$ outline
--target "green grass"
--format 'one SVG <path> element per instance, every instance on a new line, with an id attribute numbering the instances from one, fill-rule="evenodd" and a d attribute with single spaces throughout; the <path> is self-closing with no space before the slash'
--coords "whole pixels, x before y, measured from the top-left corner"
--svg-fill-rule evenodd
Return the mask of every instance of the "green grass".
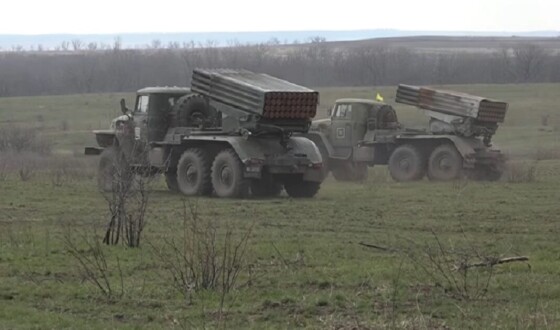
<path id="1" fill-rule="evenodd" d="M 467 182 L 439 183 L 394 183 L 388 178 L 385 167 L 372 168 L 369 181 L 363 184 L 339 184 L 329 177 L 314 200 L 294 200 L 285 196 L 269 200 L 226 200 L 203 198 L 190 201 L 197 204 L 202 219 L 215 221 L 222 230 L 229 224 L 238 236 L 254 225 L 245 262 L 252 270 L 243 272 L 234 291 L 227 295 L 224 318 L 218 319 L 220 295 L 215 292 L 199 292 L 190 304 L 172 287 L 172 278 L 150 245 L 161 246 L 164 240 L 181 239 L 183 197 L 167 192 L 161 179 L 157 182 L 148 209 L 148 221 L 140 248 L 132 249 L 121 246 L 105 246 L 111 283 L 117 294 L 111 298 L 104 297 L 86 278 L 76 259 L 69 254 L 64 244 L 64 236 L 72 236 L 86 255 L 89 251 L 82 236 L 92 239 L 94 232 L 102 234 L 108 219 L 108 208 L 90 173 L 93 169 L 85 165 L 86 173 L 57 186 L 53 185 L 50 171 L 39 172 L 28 181 L 21 181 L 14 170 L 0 183 L 0 328 L 94 328 L 256 328 L 488 328 L 560 328 L 560 247 L 558 243 L 560 204 L 560 159 L 536 161 L 536 181 L 513 184 L 504 180 L 494 183 Z M 87 130 L 107 127 L 111 118 L 119 114 L 118 101 L 121 95 L 68 96 L 0 99 L 0 125 L 33 125 L 42 129 L 42 134 L 52 139 L 58 152 L 78 152 L 95 141 Z M 507 123 L 496 134 L 496 142 L 512 154 L 529 159 L 538 148 L 558 148 L 559 131 L 540 131 L 540 114 L 554 113 L 559 85 L 448 86 L 447 87 L 510 101 Z M 437 249 L 436 237 L 453 258 L 453 251 L 477 251 L 482 256 L 529 256 L 529 263 L 514 263 L 495 266 L 486 296 L 476 299 L 460 299 L 443 283 L 438 283 L 421 269 L 429 263 L 422 255 L 430 249 Z M 374 95 L 374 88 L 321 89 L 322 104 L 328 104 L 338 97 L 364 97 Z M 413 108 L 396 107 L 403 121 L 425 120 Z M 394 252 L 362 247 L 360 241 L 399 250 Z M 379 89 L 389 103 L 395 88 L 384 87 Z M 487 277 L 488 269 L 469 271 L 470 276 Z M 124 279 L 124 295 L 120 297 L 120 272 Z M 68 120 L 68 130 L 60 132 L 62 120 Z M 55 158 L 74 157 L 55 154 Z"/>
<path id="2" fill-rule="evenodd" d="M 238 283 L 244 284 L 228 296 L 227 321 L 229 327 L 288 327 L 303 325 L 315 328 L 349 326 L 355 322 L 372 327 L 421 323 L 455 327 L 524 327 L 534 324 L 556 327 L 560 302 L 560 285 L 558 281 L 560 247 L 557 243 L 560 175 L 549 175 L 547 169 L 559 167 L 559 161 L 542 161 L 539 166 L 539 182 L 518 184 L 498 183 L 396 184 L 384 179 L 380 168 L 372 181 L 362 184 L 341 184 L 328 180 L 315 200 L 294 200 L 284 197 L 272 200 L 234 200 L 201 199 L 197 201 L 202 219 L 212 219 L 222 226 L 229 223 L 240 233 L 251 224 L 255 225 L 246 260 L 253 268 L 252 284 L 247 285 L 248 276 L 245 272 Z M 214 293 L 197 295 L 190 306 L 172 288 L 170 274 L 163 269 L 149 244 L 159 245 L 163 237 L 178 239 L 181 226 L 182 197 L 167 192 L 160 182 L 151 200 L 147 227 L 141 248 L 103 247 L 109 259 L 113 285 L 120 290 L 116 257 L 120 259 L 125 285 L 123 298 L 106 299 L 85 279 L 77 261 L 66 252 L 61 238 L 69 232 L 78 240 L 83 233 L 101 232 L 107 219 L 107 208 L 93 181 L 84 179 L 55 188 L 45 179 L 22 182 L 11 176 L 1 186 L 0 221 L 0 319 L 7 328 L 59 327 L 171 327 L 175 321 L 197 327 L 217 325 L 218 295 Z M 477 247 L 482 255 L 525 255 L 530 257 L 530 269 L 525 263 L 497 266 L 486 297 L 473 301 L 458 300 L 446 293 L 402 255 L 364 248 L 359 242 L 404 249 L 412 242 L 420 255 L 424 244 L 434 244 L 433 231 L 447 247 L 464 248 Z"/>

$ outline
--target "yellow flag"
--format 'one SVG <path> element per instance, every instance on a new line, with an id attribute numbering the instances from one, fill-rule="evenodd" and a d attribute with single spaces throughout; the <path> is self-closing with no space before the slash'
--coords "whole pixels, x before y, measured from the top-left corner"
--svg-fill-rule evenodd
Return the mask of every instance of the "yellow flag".
<path id="1" fill-rule="evenodd" d="M 378 101 L 383 102 L 384 100 L 382 96 L 381 96 L 379 92 L 378 92 L 376 96 L 376 101 Z"/>

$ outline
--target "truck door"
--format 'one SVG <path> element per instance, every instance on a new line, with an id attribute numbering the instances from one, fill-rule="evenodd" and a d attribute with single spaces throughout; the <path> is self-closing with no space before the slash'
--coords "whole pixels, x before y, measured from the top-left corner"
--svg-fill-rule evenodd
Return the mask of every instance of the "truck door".
<path id="1" fill-rule="evenodd" d="M 336 105 L 331 118 L 331 141 L 337 155 L 345 155 L 350 153 L 352 149 L 352 138 L 353 134 L 352 125 L 352 104 L 344 103 L 340 103 Z"/>
<path id="2" fill-rule="evenodd" d="M 141 164 L 145 162 L 147 158 L 147 154 L 148 120 L 148 112 L 150 99 L 148 95 L 138 95 L 137 98 L 133 116 L 134 120 L 134 142 L 132 152 L 132 162 L 137 164 Z"/>

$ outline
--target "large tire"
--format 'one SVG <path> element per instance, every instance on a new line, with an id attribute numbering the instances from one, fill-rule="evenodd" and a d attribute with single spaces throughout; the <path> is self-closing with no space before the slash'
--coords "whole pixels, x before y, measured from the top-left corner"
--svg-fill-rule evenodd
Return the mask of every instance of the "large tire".
<path id="1" fill-rule="evenodd" d="M 305 181 L 300 178 L 292 178 L 294 179 L 289 179 L 284 182 L 284 187 L 287 193 L 290 197 L 297 198 L 310 198 L 315 196 L 319 190 L 321 183 L 312 181 Z"/>
<path id="2" fill-rule="evenodd" d="M 263 198 L 271 197 L 275 197 L 279 196 L 282 191 L 282 185 L 271 178 L 265 176 L 261 179 L 256 179 L 251 181 L 250 189 L 253 196 Z"/>
<path id="3" fill-rule="evenodd" d="M 463 172 L 463 160 L 461 156 L 454 146 L 450 144 L 442 144 L 434 149 L 431 154 L 428 163 L 428 170 L 427 174 L 429 179 L 435 181 L 449 181 L 459 179 Z"/>
<path id="4" fill-rule="evenodd" d="M 227 198 L 243 198 L 248 196 L 250 183 L 248 178 L 244 178 L 244 166 L 235 152 L 231 149 L 225 149 L 218 153 L 215 158 L 212 165 L 211 177 L 212 185 L 217 196 Z"/>
<path id="5" fill-rule="evenodd" d="M 101 191 L 108 192 L 120 190 L 130 187 L 132 175 L 125 158 L 119 147 L 114 145 L 105 148 L 101 154 L 98 169 L 97 181 L 98 187 Z"/>
<path id="6" fill-rule="evenodd" d="M 177 182 L 179 191 L 187 196 L 195 196 L 208 195 L 211 193 L 212 189 L 210 178 L 210 167 L 208 157 L 202 149 L 195 148 L 185 150 L 177 163 Z"/>
<path id="7" fill-rule="evenodd" d="M 397 147 L 391 155 L 388 163 L 390 175 L 396 182 L 405 182 L 418 180 L 422 179 L 426 172 L 426 162 L 424 157 L 419 149 L 412 145 L 404 145 Z"/>
<path id="8" fill-rule="evenodd" d="M 182 97 L 178 99 L 176 105 L 175 104 L 177 115 L 176 114 L 177 122 L 177 126 L 184 127 L 214 127 L 217 119 L 217 111 L 209 105 L 207 101 L 203 96 L 196 94 L 190 94 Z"/>
<path id="9" fill-rule="evenodd" d="M 333 166 L 331 170 L 336 180 L 339 181 L 362 182 L 367 180 L 368 176 L 368 168 L 367 163 L 363 162 L 344 161 L 337 164 Z"/>

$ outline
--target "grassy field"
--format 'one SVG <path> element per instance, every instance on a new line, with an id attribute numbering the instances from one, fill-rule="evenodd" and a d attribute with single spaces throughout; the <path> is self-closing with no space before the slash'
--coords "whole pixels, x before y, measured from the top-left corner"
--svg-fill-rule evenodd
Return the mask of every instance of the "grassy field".
<path id="1" fill-rule="evenodd" d="M 118 95 L 54 96 L 0 99 L 0 129 L 15 125 L 34 126 L 55 146 L 45 168 L 37 168 L 32 177 L 23 181 L 17 168 L 8 168 L 0 177 L 0 329 L 59 328 L 293 328 L 297 327 L 345 329 L 500 328 L 560 328 L 560 247 L 558 243 L 560 204 L 559 115 L 560 85 L 445 86 L 510 102 L 510 111 L 495 140 L 530 177 L 518 183 L 511 174 L 496 183 L 460 181 L 449 183 L 393 183 L 382 166 L 370 170 L 370 179 L 362 184 L 342 184 L 328 178 L 315 199 L 297 201 L 286 196 L 265 200 L 186 199 L 167 191 L 161 179 L 154 184 L 147 212 L 147 222 L 140 248 L 97 245 L 109 219 L 108 204 L 96 188 L 94 176 L 95 158 L 88 160 L 78 155 L 84 146 L 95 144 L 90 129 L 105 128 L 112 117 L 118 115 Z M 229 227 L 235 240 L 249 233 L 242 269 L 233 290 L 224 295 L 220 290 L 199 290 L 186 296 L 177 291 L 168 261 L 174 256 L 168 243 L 184 244 L 185 225 L 192 221 L 192 213 L 183 214 L 184 205 L 196 207 L 198 222 L 214 224 L 218 228 L 217 239 L 221 243 Z M 321 89 L 321 114 L 337 97 L 368 97 L 379 91 L 392 104 L 395 87 L 369 88 Z M 412 108 L 397 106 L 401 120 L 408 125 L 422 126 L 426 120 Z M 106 260 L 89 275 L 71 251 L 73 245 L 81 258 L 102 255 Z M 527 256 L 530 261 L 468 268 L 474 264 L 512 256 Z M 93 276 L 112 289 L 106 294 L 90 281 Z M 53 166 L 62 162 L 68 166 L 61 179 Z M 550 126 L 541 126 L 541 115 L 550 114 Z M 360 242 L 378 247 L 365 247 Z"/>

